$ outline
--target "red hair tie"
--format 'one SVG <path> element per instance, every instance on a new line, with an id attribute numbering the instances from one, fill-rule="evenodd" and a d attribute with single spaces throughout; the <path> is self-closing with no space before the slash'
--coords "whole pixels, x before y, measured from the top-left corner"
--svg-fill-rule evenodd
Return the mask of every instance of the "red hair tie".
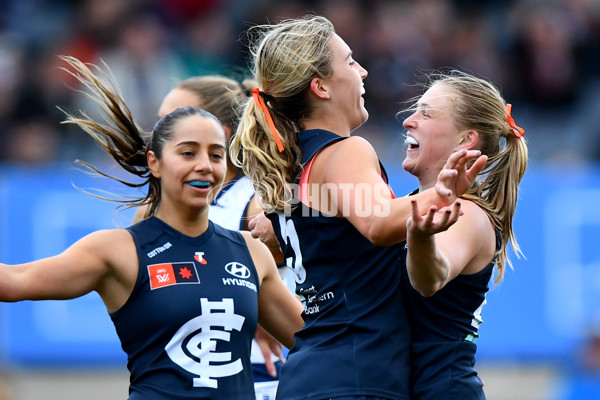
<path id="1" fill-rule="evenodd" d="M 512 105 L 510 104 L 506 104 L 506 109 L 507 121 L 512 130 L 515 137 L 520 138 L 525 134 L 525 133 L 524 129 L 516 125 L 516 124 L 514 120 L 511 115 Z"/>
<path id="2" fill-rule="evenodd" d="M 252 90 L 253 99 L 258 106 L 264 113 L 267 120 L 268 125 L 273 135 L 278 148 L 279 152 L 283 152 L 284 148 L 269 111 L 260 94 L 260 89 L 256 88 Z"/>

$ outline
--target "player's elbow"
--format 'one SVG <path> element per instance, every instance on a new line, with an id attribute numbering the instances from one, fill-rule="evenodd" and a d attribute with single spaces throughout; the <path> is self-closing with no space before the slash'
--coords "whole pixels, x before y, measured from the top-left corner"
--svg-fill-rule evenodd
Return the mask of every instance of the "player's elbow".
<path id="1" fill-rule="evenodd" d="M 374 220 L 367 225 L 365 230 L 362 233 L 373 245 L 381 247 L 389 246 L 399 242 L 402 240 L 397 238 L 390 234 L 389 230 L 386 225 L 381 222 L 383 221 Z"/>
<path id="2" fill-rule="evenodd" d="M 421 296 L 426 297 L 426 298 L 431 297 L 436 294 L 438 290 L 439 289 L 434 286 L 430 285 L 416 285 L 418 286 L 413 285 L 413 287 Z"/>
<path id="3" fill-rule="evenodd" d="M 412 286 L 421 296 L 426 297 L 431 297 L 444 287 L 445 280 L 435 279 L 432 278 L 428 279 L 418 279 L 409 275 L 409 280 Z"/>

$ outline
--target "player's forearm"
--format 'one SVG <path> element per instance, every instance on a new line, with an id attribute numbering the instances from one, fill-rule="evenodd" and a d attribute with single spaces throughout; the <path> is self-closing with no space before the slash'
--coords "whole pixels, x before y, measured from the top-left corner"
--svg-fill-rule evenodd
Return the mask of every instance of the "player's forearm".
<path id="1" fill-rule="evenodd" d="M 425 297 L 430 297 L 445 285 L 450 272 L 450 266 L 448 261 L 444 254 L 438 248 L 435 241 L 435 235 L 415 235 L 409 232 L 407 240 L 407 245 L 408 249 L 406 263 L 408 273 L 412 286 Z"/>

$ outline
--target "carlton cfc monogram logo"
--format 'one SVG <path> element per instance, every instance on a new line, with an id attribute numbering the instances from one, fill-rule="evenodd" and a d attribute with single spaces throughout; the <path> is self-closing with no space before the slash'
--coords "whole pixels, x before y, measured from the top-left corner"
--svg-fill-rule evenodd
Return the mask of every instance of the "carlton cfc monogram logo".
<path id="1" fill-rule="evenodd" d="M 218 378 L 231 376 L 243 372 L 243 364 L 240 358 L 234 360 L 228 344 L 231 340 L 231 334 L 235 331 L 240 332 L 246 318 L 235 313 L 233 299 L 225 298 L 221 301 L 210 301 L 205 298 L 200 298 L 201 314 L 184 324 L 175 334 L 165 348 L 170 359 L 182 368 L 194 375 L 192 379 L 192 386 L 218 389 Z M 218 349 L 223 344 L 227 347 L 225 351 Z"/>

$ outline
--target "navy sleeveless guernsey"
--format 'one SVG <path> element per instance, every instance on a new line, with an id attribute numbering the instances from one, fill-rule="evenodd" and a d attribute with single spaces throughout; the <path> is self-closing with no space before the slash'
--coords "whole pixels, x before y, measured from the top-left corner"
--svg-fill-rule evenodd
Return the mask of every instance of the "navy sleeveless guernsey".
<path id="1" fill-rule="evenodd" d="M 110 315 L 127 356 L 130 375 L 130 400 L 195 399 L 227 400 L 236 399 L 255 399 L 250 361 L 250 346 L 256 327 L 259 278 L 244 239 L 238 232 L 227 230 L 211 222 L 207 231 L 199 237 L 189 237 L 175 230 L 155 216 L 127 228 L 135 240 L 139 261 L 138 277 L 130 297 L 123 307 Z"/>
<path id="2" fill-rule="evenodd" d="M 481 315 L 493 270 L 494 261 L 475 274 L 466 275 L 460 274 L 431 297 L 423 297 L 410 284 L 406 267 L 406 247 L 403 243 L 403 291 L 406 297 L 412 334 L 411 351 L 411 384 L 412 388 L 411 399 L 418 400 L 482 400 L 486 398 L 483 389 L 483 384 L 475 369 L 475 355 L 477 347 L 475 340 L 478 336 L 478 329 L 482 321 Z M 496 247 L 500 249 L 501 237 L 498 232 Z"/>
<path id="3" fill-rule="evenodd" d="M 341 396 L 375 396 L 393 400 L 409 398 L 409 328 L 401 290 L 401 275 L 400 266 L 401 246 L 377 247 L 367 240 L 347 219 L 327 216 L 301 203 L 290 215 L 276 214 L 269 215 L 286 257 L 287 266 L 292 269 L 296 282 L 296 292 L 304 303 L 304 326 L 295 336 L 295 344 L 282 368 L 277 400 L 324 399 Z M 323 147 L 344 138 L 325 130 L 310 130 L 299 133 L 299 142 L 305 166 Z"/>

